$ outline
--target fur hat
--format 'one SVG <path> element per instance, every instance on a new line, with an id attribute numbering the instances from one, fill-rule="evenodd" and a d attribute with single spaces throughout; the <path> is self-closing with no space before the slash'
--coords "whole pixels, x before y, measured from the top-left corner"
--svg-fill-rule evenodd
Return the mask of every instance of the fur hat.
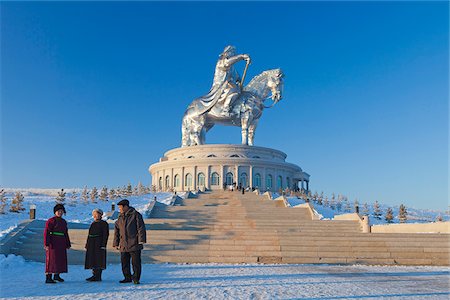
<path id="1" fill-rule="evenodd" d="M 101 215 L 103 215 L 103 211 L 99 208 L 95 208 L 92 212 L 92 213 L 96 212 L 100 214 Z"/>
<path id="2" fill-rule="evenodd" d="M 125 199 L 121 200 L 121 201 L 117 203 L 117 205 L 128 206 L 129 206 L 129 200 Z"/>
<path id="3" fill-rule="evenodd" d="M 58 210 L 62 209 L 65 215 L 66 213 L 66 212 L 65 208 L 63 204 L 56 204 L 53 209 L 53 210 L 55 214 Z"/>

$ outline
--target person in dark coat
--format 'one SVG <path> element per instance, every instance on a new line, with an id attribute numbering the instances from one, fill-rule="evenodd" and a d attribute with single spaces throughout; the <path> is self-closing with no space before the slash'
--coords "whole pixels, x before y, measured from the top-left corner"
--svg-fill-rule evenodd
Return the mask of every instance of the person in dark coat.
<path id="1" fill-rule="evenodd" d="M 89 281 L 101 281 L 102 270 L 106 269 L 106 249 L 109 233 L 109 228 L 108 223 L 102 220 L 103 211 L 98 208 L 93 210 L 92 214 L 94 221 L 90 226 L 87 241 L 85 246 L 86 250 L 85 263 L 85 269 L 92 269 L 93 275 L 85 280 Z"/>
<path id="2" fill-rule="evenodd" d="M 46 265 L 45 269 L 46 277 L 46 283 L 56 283 L 56 281 L 63 282 L 65 281 L 60 277 L 60 273 L 68 273 L 67 251 L 71 246 L 70 239 L 69 239 L 67 223 L 61 216 L 66 213 L 64 205 L 60 204 L 56 204 L 53 209 L 55 216 L 49 219 L 48 220 L 45 225 L 44 236 L 44 248 L 46 252 Z M 52 279 L 52 274 L 54 275 Z"/>
<path id="3" fill-rule="evenodd" d="M 117 203 L 120 213 L 115 225 L 113 246 L 120 251 L 121 257 L 122 272 L 125 278 L 119 282 L 122 283 L 127 283 L 132 281 L 136 284 L 140 284 L 141 268 L 141 251 L 143 248 L 143 244 L 146 243 L 146 234 L 145 225 L 141 214 L 132 207 L 129 206 L 129 201 L 125 199 Z M 131 258 L 133 270 L 134 275 L 131 275 L 130 266 L 130 258 Z"/>

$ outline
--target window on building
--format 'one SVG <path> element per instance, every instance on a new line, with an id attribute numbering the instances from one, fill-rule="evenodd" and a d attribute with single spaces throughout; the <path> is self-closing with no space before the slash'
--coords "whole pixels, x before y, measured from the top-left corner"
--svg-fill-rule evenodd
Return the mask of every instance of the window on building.
<path id="1" fill-rule="evenodd" d="M 277 179 L 277 189 L 283 188 L 282 181 L 282 176 L 278 176 Z"/>
<path id="2" fill-rule="evenodd" d="M 286 186 L 287 188 L 291 188 L 290 178 L 288 176 L 286 179 Z"/>
<path id="3" fill-rule="evenodd" d="M 217 172 L 213 172 L 211 175 L 211 185 L 219 185 L 219 174 Z"/>
<path id="4" fill-rule="evenodd" d="M 261 186 L 261 175 L 258 173 L 256 173 L 253 180 L 253 187 L 258 188 L 262 187 Z"/>
<path id="5" fill-rule="evenodd" d="M 211 154 L 206 157 L 218 157 L 216 155 L 212 154 Z"/>
<path id="6" fill-rule="evenodd" d="M 187 187 L 191 187 L 192 185 L 192 175 L 189 173 L 185 175 L 185 186 Z"/>
<path id="7" fill-rule="evenodd" d="M 239 155 L 235 154 L 234 154 L 229 157 L 239 157 Z"/>
<path id="8" fill-rule="evenodd" d="M 180 177 L 177 173 L 174 177 L 174 186 L 175 188 L 180 187 Z"/>
<path id="9" fill-rule="evenodd" d="M 204 173 L 199 173 L 198 176 L 198 186 L 205 186 L 205 177 Z"/>
<path id="10" fill-rule="evenodd" d="M 232 185 L 233 183 L 233 173 L 229 172 L 226 175 L 226 185 Z"/>
<path id="11" fill-rule="evenodd" d="M 168 189 L 170 185 L 170 177 L 168 174 L 165 178 L 165 188 Z"/>
<path id="12" fill-rule="evenodd" d="M 272 189 L 272 182 L 273 180 L 272 175 L 268 174 L 270 175 L 267 175 L 266 182 L 266 188 L 268 189 Z"/>
<path id="13" fill-rule="evenodd" d="M 248 185 L 248 177 L 246 173 L 241 173 L 240 176 L 239 184 L 243 187 L 247 187 Z"/>

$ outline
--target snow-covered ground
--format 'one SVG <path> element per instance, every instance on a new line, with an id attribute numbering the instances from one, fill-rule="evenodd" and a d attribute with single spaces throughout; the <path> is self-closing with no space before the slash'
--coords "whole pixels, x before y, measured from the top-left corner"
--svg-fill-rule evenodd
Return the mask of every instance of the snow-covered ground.
<path id="1" fill-rule="evenodd" d="M 450 273 L 448 268 L 440 267 L 369 266 L 309 265 L 261 265 L 251 264 L 235 265 L 213 264 L 150 264 L 144 265 L 140 285 L 118 283 L 122 278 L 120 264 L 109 265 L 104 272 L 102 282 L 86 282 L 85 279 L 91 275 L 89 270 L 84 270 L 82 266 L 69 265 L 69 273 L 61 275 L 67 281 L 51 285 L 44 283 L 44 264 L 24 261 L 22 257 L 11 255 L 6 258 L 0 255 L 1 288 L 0 297 L 11 299 L 181 299 L 434 299 L 450 299 Z"/>
<path id="2" fill-rule="evenodd" d="M 14 229 L 20 222 L 29 218 L 29 209 L 32 204 L 36 205 L 36 218 L 45 220 L 52 216 L 58 189 L 14 189 L 6 188 L 7 205 L 5 214 L 0 214 L 0 239 Z M 80 198 L 82 189 L 77 188 L 75 189 L 66 189 L 67 193 L 65 202 L 66 206 L 67 214 L 64 218 L 68 221 L 72 222 L 85 223 L 90 224 L 92 220 L 91 212 L 95 208 L 100 208 L 105 212 L 110 211 L 112 202 L 118 203 L 119 199 L 104 201 L 98 199 L 96 203 L 89 202 L 85 203 Z M 146 211 L 150 201 L 157 197 L 157 201 L 168 205 L 172 199 L 173 193 L 160 193 L 151 193 L 140 196 L 129 196 L 130 204 L 142 213 Z M 449 215 L 444 212 L 407 208 L 408 212 L 408 222 L 426 222 L 435 221 L 438 215 L 441 215 L 445 221 L 449 221 Z M 15 192 L 21 192 L 24 196 L 24 205 L 25 210 L 19 213 L 8 212 L 8 209 Z M 331 219 L 337 214 L 342 214 L 346 212 L 331 209 L 330 207 L 313 203 L 315 209 L 322 219 Z M 373 217 L 373 210 L 371 205 L 369 205 L 370 224 L 385 224 L 384 215 L 380 221 Z M 288 197 L 287 200 L 292 207 L 304 203 L 304 201 L 295 197 Z M 74 190 L 78 198 L 75 205 L 71 205 L 71 195 Z M 394 208 L 394 223 L 398 223 L 398 208 Z M 386 210 L 387 206 L 381 204 L 380 207 L 384 213 Z M 187 193 L 179 193 L 178 196 L 185 197 Z M 273 193 L 273 198 L 279 197 L 278 193 Z M 360 212 L 364 212 L 362 203 L 360 206 Z"/>
<path id="3" fill-rule="evenodd" d="M 0 238 L 1 238 L 16 227 L 20 222 L 29 218 L 30 205 L 36 205 L 36 219 L 46 220 L 54 215 L 53 208 L 56 203 L 55 200 L 56 190 L 40 190 L 31 192 L 28 190 L 21 190 L 24 197 L 24 211 L 17 213 L 7 211 L 6 214 L 0 214 Z M 105 213 L 111 210 L 111 204 L 119 202 L 120 199 L 106 201 L 98 200 L 95 204 L 90 201 L 86 203 L 78 198 L 75 205 L 71 205 L 70 197 L 72 193 L 67 193 L 65 203 L 67 213 L 64 217 L 67 221 L 79 223 L 85 223 L 90 224 L 92 221 L 92 210 L 95 208 L 101 208 Z M 168 204 L 172 198 L 173 193 L 152 193 L 139 196 L 132 196 L 126 197 L 130 202 L 130 206 L 132 206 L 142 213 L 146 211 L 150 202 L 156 196 L 158 202 Z M 14 191 L 7 190 L 6 196 L 9 204 L 14 195 Z M 184 194 L 179 195 L 184 197 Z"/>
<path id="4" fill-rule="evenodd" d="M 408 211 L 407 219 L 408 217 L 407 223 L 421 223 L 434 222 L 440 215 L 444 221 L 449 221 L 450 217 L 445 211 L 428 210 L 411 208 L 407 207 L 407 213 Z M 335 215 L 343 214 L 347 213 L 342 208 L 339 212 L 337 209 L 332 209 L 330 206 L 320 205 L 317 203 L 312 202 L 314 208 L 320 217 L 320 219 L 328 220 L 333 219 Z M 380 208 L 382 212 L 381 220 L 374 217 L 374 213 L 372 205 L 368 204 L 368 212 L 370 223 L 371 225 L 386 224 L 385 215 L 388 206 L 380 204 Z M 291 196 L 286 198 L 291 207 L 293 207 L 305 203 L 305 201 L 294 196 Z M 398 207 L 391 207 L 393 210 L 394 220 L 393 218 L 393 223 L 399 223 L 398 214 Z M 360 203 L 359 207 L 360 213 L 364 214 L 364 209 L 363 204 Z M 279 195 L 274 194 L 273 199 Z M 352 205 L 352 212 L 354 212 L 354 209 Z"/>

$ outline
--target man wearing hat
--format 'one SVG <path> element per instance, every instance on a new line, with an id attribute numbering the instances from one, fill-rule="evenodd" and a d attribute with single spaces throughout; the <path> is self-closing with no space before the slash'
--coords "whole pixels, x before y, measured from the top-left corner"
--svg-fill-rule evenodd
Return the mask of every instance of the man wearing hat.
<path id="1" fill-rule="evenodd" d="M 44 236 L 44 248 L 46 252 L 46 263 L 45 267 L 46 279 L 45 283 L 56 283 L 56 281 L 63 282 L 65 281 L 60 277 L 60 273 L 68 273 L 67 251 L 71 246 L 70 239 L 69 239 L 67 223 L 61 216 L 66 213 L 64 205 L 60 204 L 56 204 L 53 209 L 55 215 L 48 220 L 45 225 Z M 52 274 L 54 275 L 52 279 Z"/>
<path id="2" fill-rule="evenodd" d="M 140 284 L 141 268 L 141 251 L 143 248 L 143 244 L 146 243 L 146 234 L 145 225 L 141 214 L 132 207 L 129 206 L 129 202 L 127 199 L 123 199 L 117 204 L 120 212 L 118 219 L 115 223 L 114 239 L 113 246 L 120 251 L 121 257 L 122 271 L 125 278 L 119 282 L 122 283 L 127 283 L 132 281 L 136 284 Z M 133 271 L 133 275 L 131 274 L 130 265 L 130 257 L 132 263 Z"/>

